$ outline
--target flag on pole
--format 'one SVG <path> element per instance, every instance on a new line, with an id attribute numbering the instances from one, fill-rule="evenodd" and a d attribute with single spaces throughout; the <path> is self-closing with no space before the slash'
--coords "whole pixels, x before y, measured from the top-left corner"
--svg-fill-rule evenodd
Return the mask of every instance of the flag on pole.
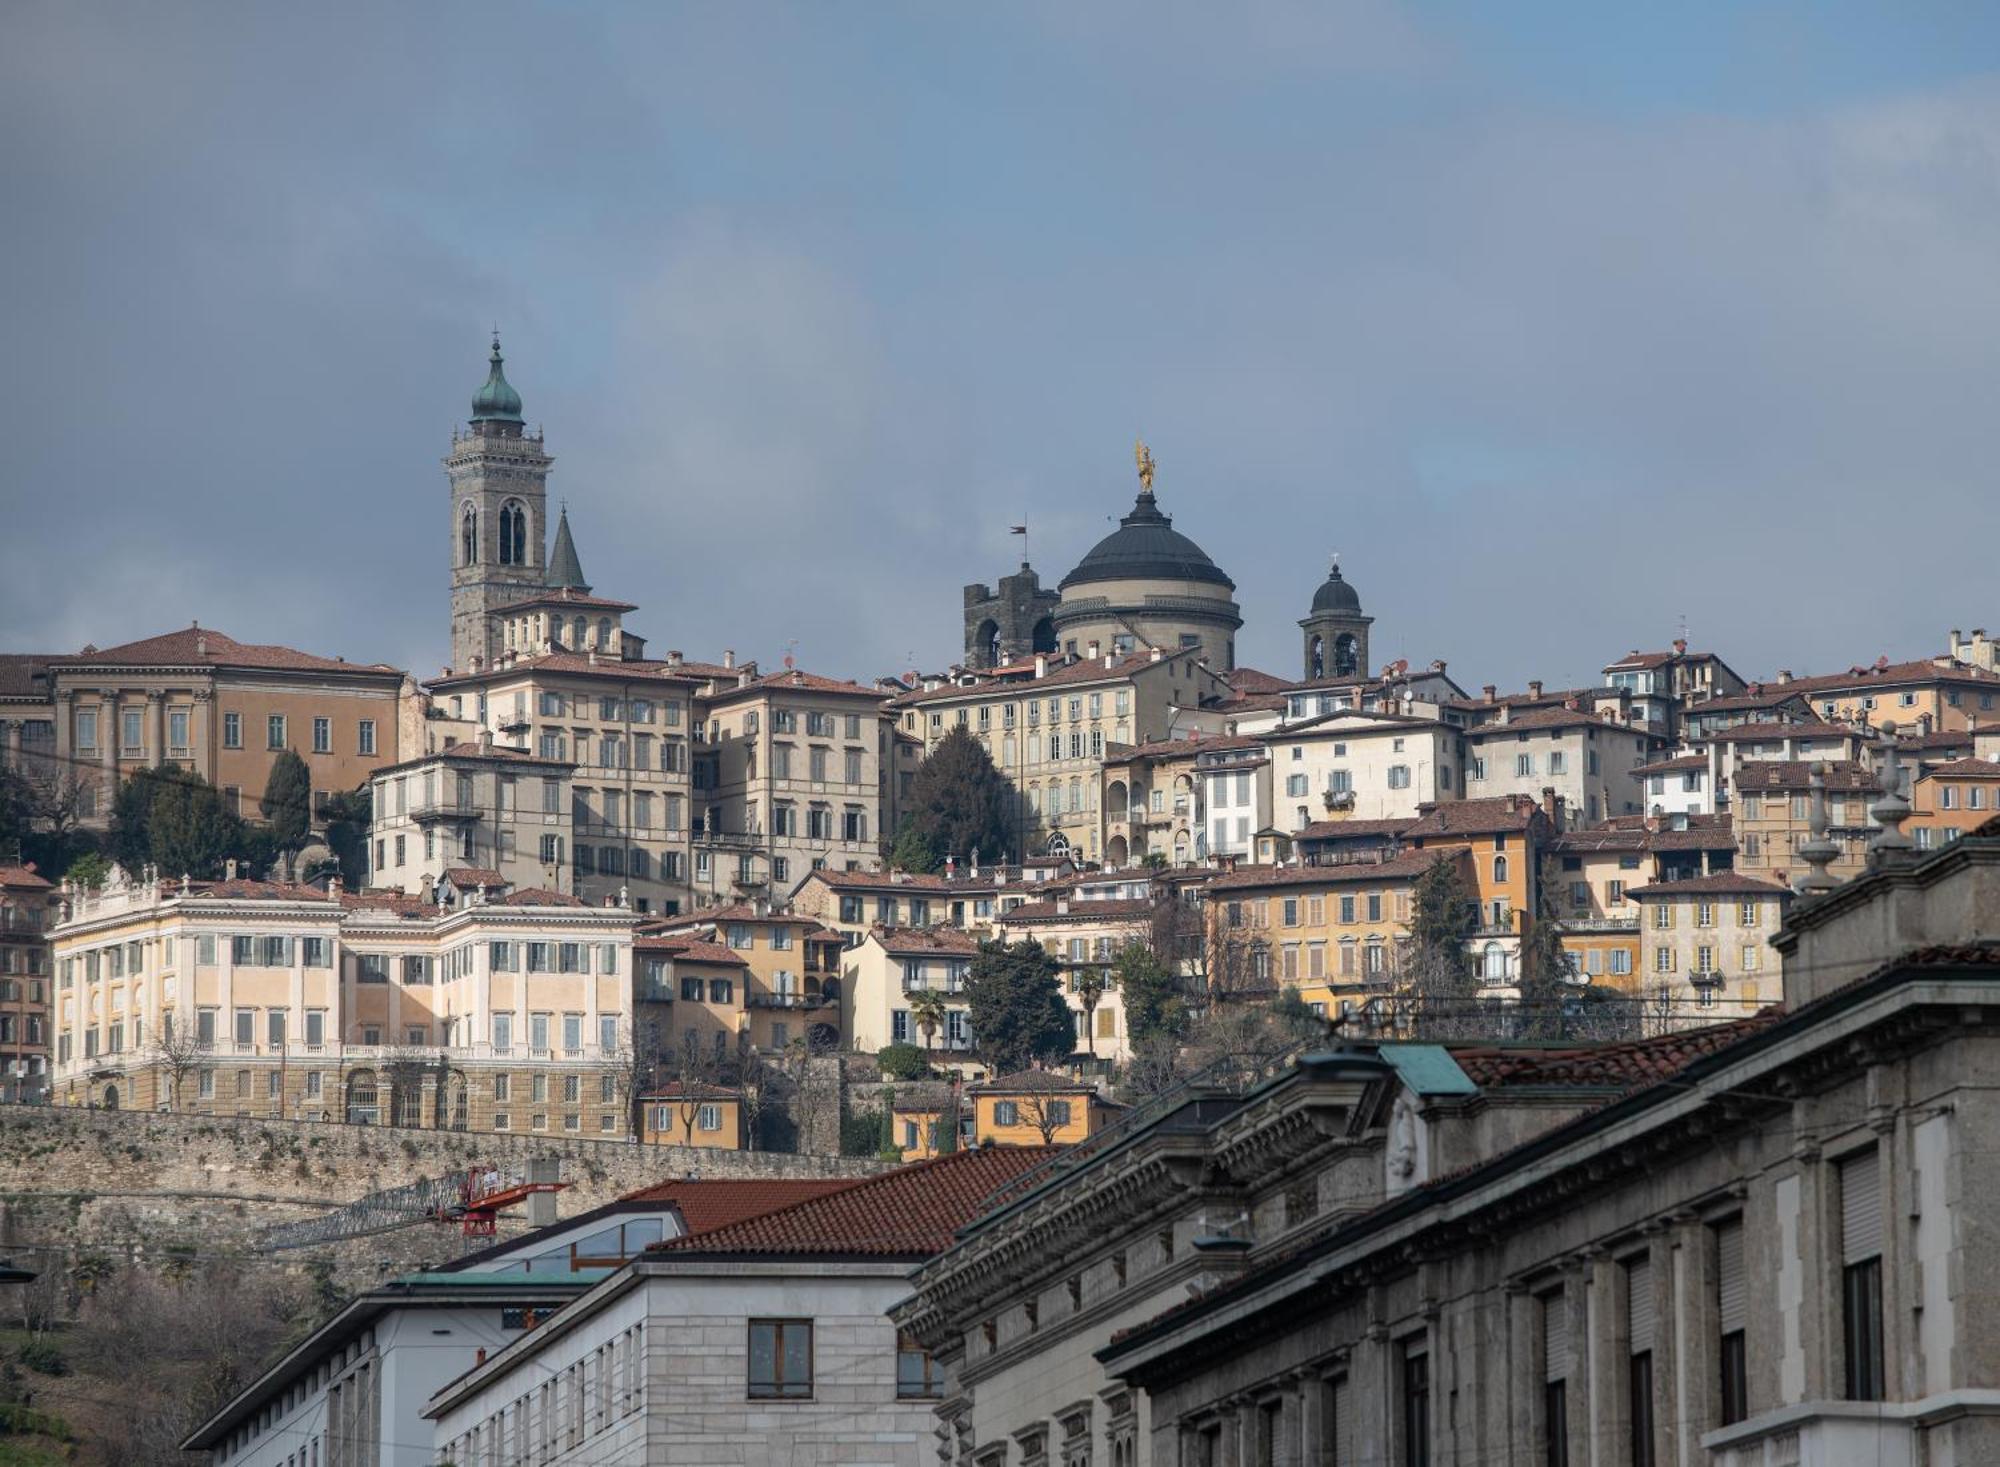
<path id="1" fill-rule="evenodd" d="M 1025 536 L 1028 532 L 1028 527 L 1024 524 L 1018 524 L 1010 526 L 1009 534 Z"/>

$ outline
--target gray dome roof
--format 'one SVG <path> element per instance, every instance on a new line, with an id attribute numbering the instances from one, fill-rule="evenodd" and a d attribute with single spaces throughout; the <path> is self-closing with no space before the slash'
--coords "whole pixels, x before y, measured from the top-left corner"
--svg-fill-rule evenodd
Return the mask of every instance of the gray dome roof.
<path id="1" fill-rule="evenodd" d="M 1337 563 L 1331 569 L 1327 580 L 1319 587 L 1314 596 L 1311 607 L 1312 613 L 1335 612 L 1358 614 L 1361 610 L 1360 600 L 1354 588 L 1342 579 Z"/>
<path id="2" fill-rule="evenodd" d="M 1060 583 L 1062 589 L 1083 583 L 1143 579 L 1208 582 L 1234 591 L 1234 582 L 1189 538 L 1173 530 L 1171 518 L 1158 510 L 1153 494 L 1142 490 L 1132 511 L 1120 521 L 1120 528 L 1099 542 Z"/>

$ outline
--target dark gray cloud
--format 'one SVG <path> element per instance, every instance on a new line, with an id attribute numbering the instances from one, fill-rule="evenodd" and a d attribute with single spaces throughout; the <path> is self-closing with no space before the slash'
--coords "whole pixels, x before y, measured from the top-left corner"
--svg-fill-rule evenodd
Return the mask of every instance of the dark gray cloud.
<path id="1" fill-rule="evenodd" d="M 1020 517 L 1051 581 L 1130 503 L 1132 437 L 1154 444 L 1163 504 L 1240 582 L 1248 661 L 1289 668 L 1301 609 L 1335 548 L 1375 614 L 1382 654 L 1448 658 L 1463 681 L 1588 680 L 1611 654 L 1668 641 L 1681 617 L 1748 674 L 1935 650 L 1946 626 L 1993 620 L 1992 346 L 2000 327 L 2000 81 L 1917 47 L 1777 85 L 1740 62 L 1731 93 L 1691 62 L 1582 85 L 1505 61 L 1465 25 L 1379 6 L 1267 5 L 1229 22 L 1203 7 L 1039 7 L 975 15 L 932 8 L 180 7 L 16 5 L 0 55 L 0 419 L 8 444 L 0 624 L 10 647 L 100 645 L 198 619 L 235 633 L 433 670 L 445 653 L 449 511 L 438 459 L 482 372 L 483 328 L 498 319 L 530 417 L 545 425 L 591 579 L 636 602 L 654 646 L 777 657 L 862 676 L 955 655 L 959 585 L 1005 571 Z M 1978 56 L 1991 40 L 1932 28 L 1939 56 Z"/>

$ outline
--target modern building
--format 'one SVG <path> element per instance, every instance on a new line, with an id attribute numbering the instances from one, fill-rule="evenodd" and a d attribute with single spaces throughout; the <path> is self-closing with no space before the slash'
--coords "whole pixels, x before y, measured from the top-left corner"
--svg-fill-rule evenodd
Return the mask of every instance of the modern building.
<path id="1" fill-rule="evenodd" d="M 914 1467 L 936 1461 L 936 1409 L 948 1386 L 936 1360 L 890 1322 L 886 1311 L 909 1293 L 912 1271 L 945 1249 L 995 1189 L 1039 1165 L 1051 1154 L 1046 1148 L 999 1147 L 962 1151 L 888 1172 L 762 1216 L 674 1238 L 645 1252 L 522 1336 L 452 1380 L 429 1404 L 437 1460 L 478 1464 L 532 1461 L 554 1467 L 633 1467 L 667 1461 L 747 1467 L 776 1462 L 812 1467 L 862 1463 Z"/>

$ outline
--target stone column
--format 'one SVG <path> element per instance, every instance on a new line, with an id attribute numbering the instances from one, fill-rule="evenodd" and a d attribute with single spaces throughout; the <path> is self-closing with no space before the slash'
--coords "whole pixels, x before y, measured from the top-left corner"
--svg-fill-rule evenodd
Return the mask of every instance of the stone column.
<path id="1" fill-rule="evenodd" d="M 1587 1435 L 1580 1442 L 1572 1436 L 1572 1446 L 1585 1445 L 1589 1467 L 1608 1467 L 1621 1460 L 1629 1435 L 1626 1389 L 1629 1367 L 1621 1269 L 1603 1250 L 1593 1250 L 1586 1263 L 1584 1291 L 1587 1328 L 1581 1343 L 1590 1381 Z"/>
<path id="2" fill-rule="evenodd" d="M 105 785 L 102 795 L 105 813 L 108 817 L 111 805 L 115 800 L 118 786 L 118 743 L 121 733 L 119 726 L 119 696 L 114 692 L 100 694 L 99 731 L 100 753 Z"/>
<path id="3" fill-rule="evenodd" d="M 164 761 L 167 755 L 165 720 L 165 692 L 157 689 L 148 691 L 145 695 L 147 704 L 146 737 L 148 744 L 144 762 L 150 765 L 158 765 Z"/>
<path id="4" fill-rule="evenodd" d="M 215 762 L 211 742 L 211 729 L 213 694 L 210 689 L 198 688 L 193 693 L 190 735 L 190 749 L 191 761 L 195 771 L 211 782 L 215 783 Z"/>

